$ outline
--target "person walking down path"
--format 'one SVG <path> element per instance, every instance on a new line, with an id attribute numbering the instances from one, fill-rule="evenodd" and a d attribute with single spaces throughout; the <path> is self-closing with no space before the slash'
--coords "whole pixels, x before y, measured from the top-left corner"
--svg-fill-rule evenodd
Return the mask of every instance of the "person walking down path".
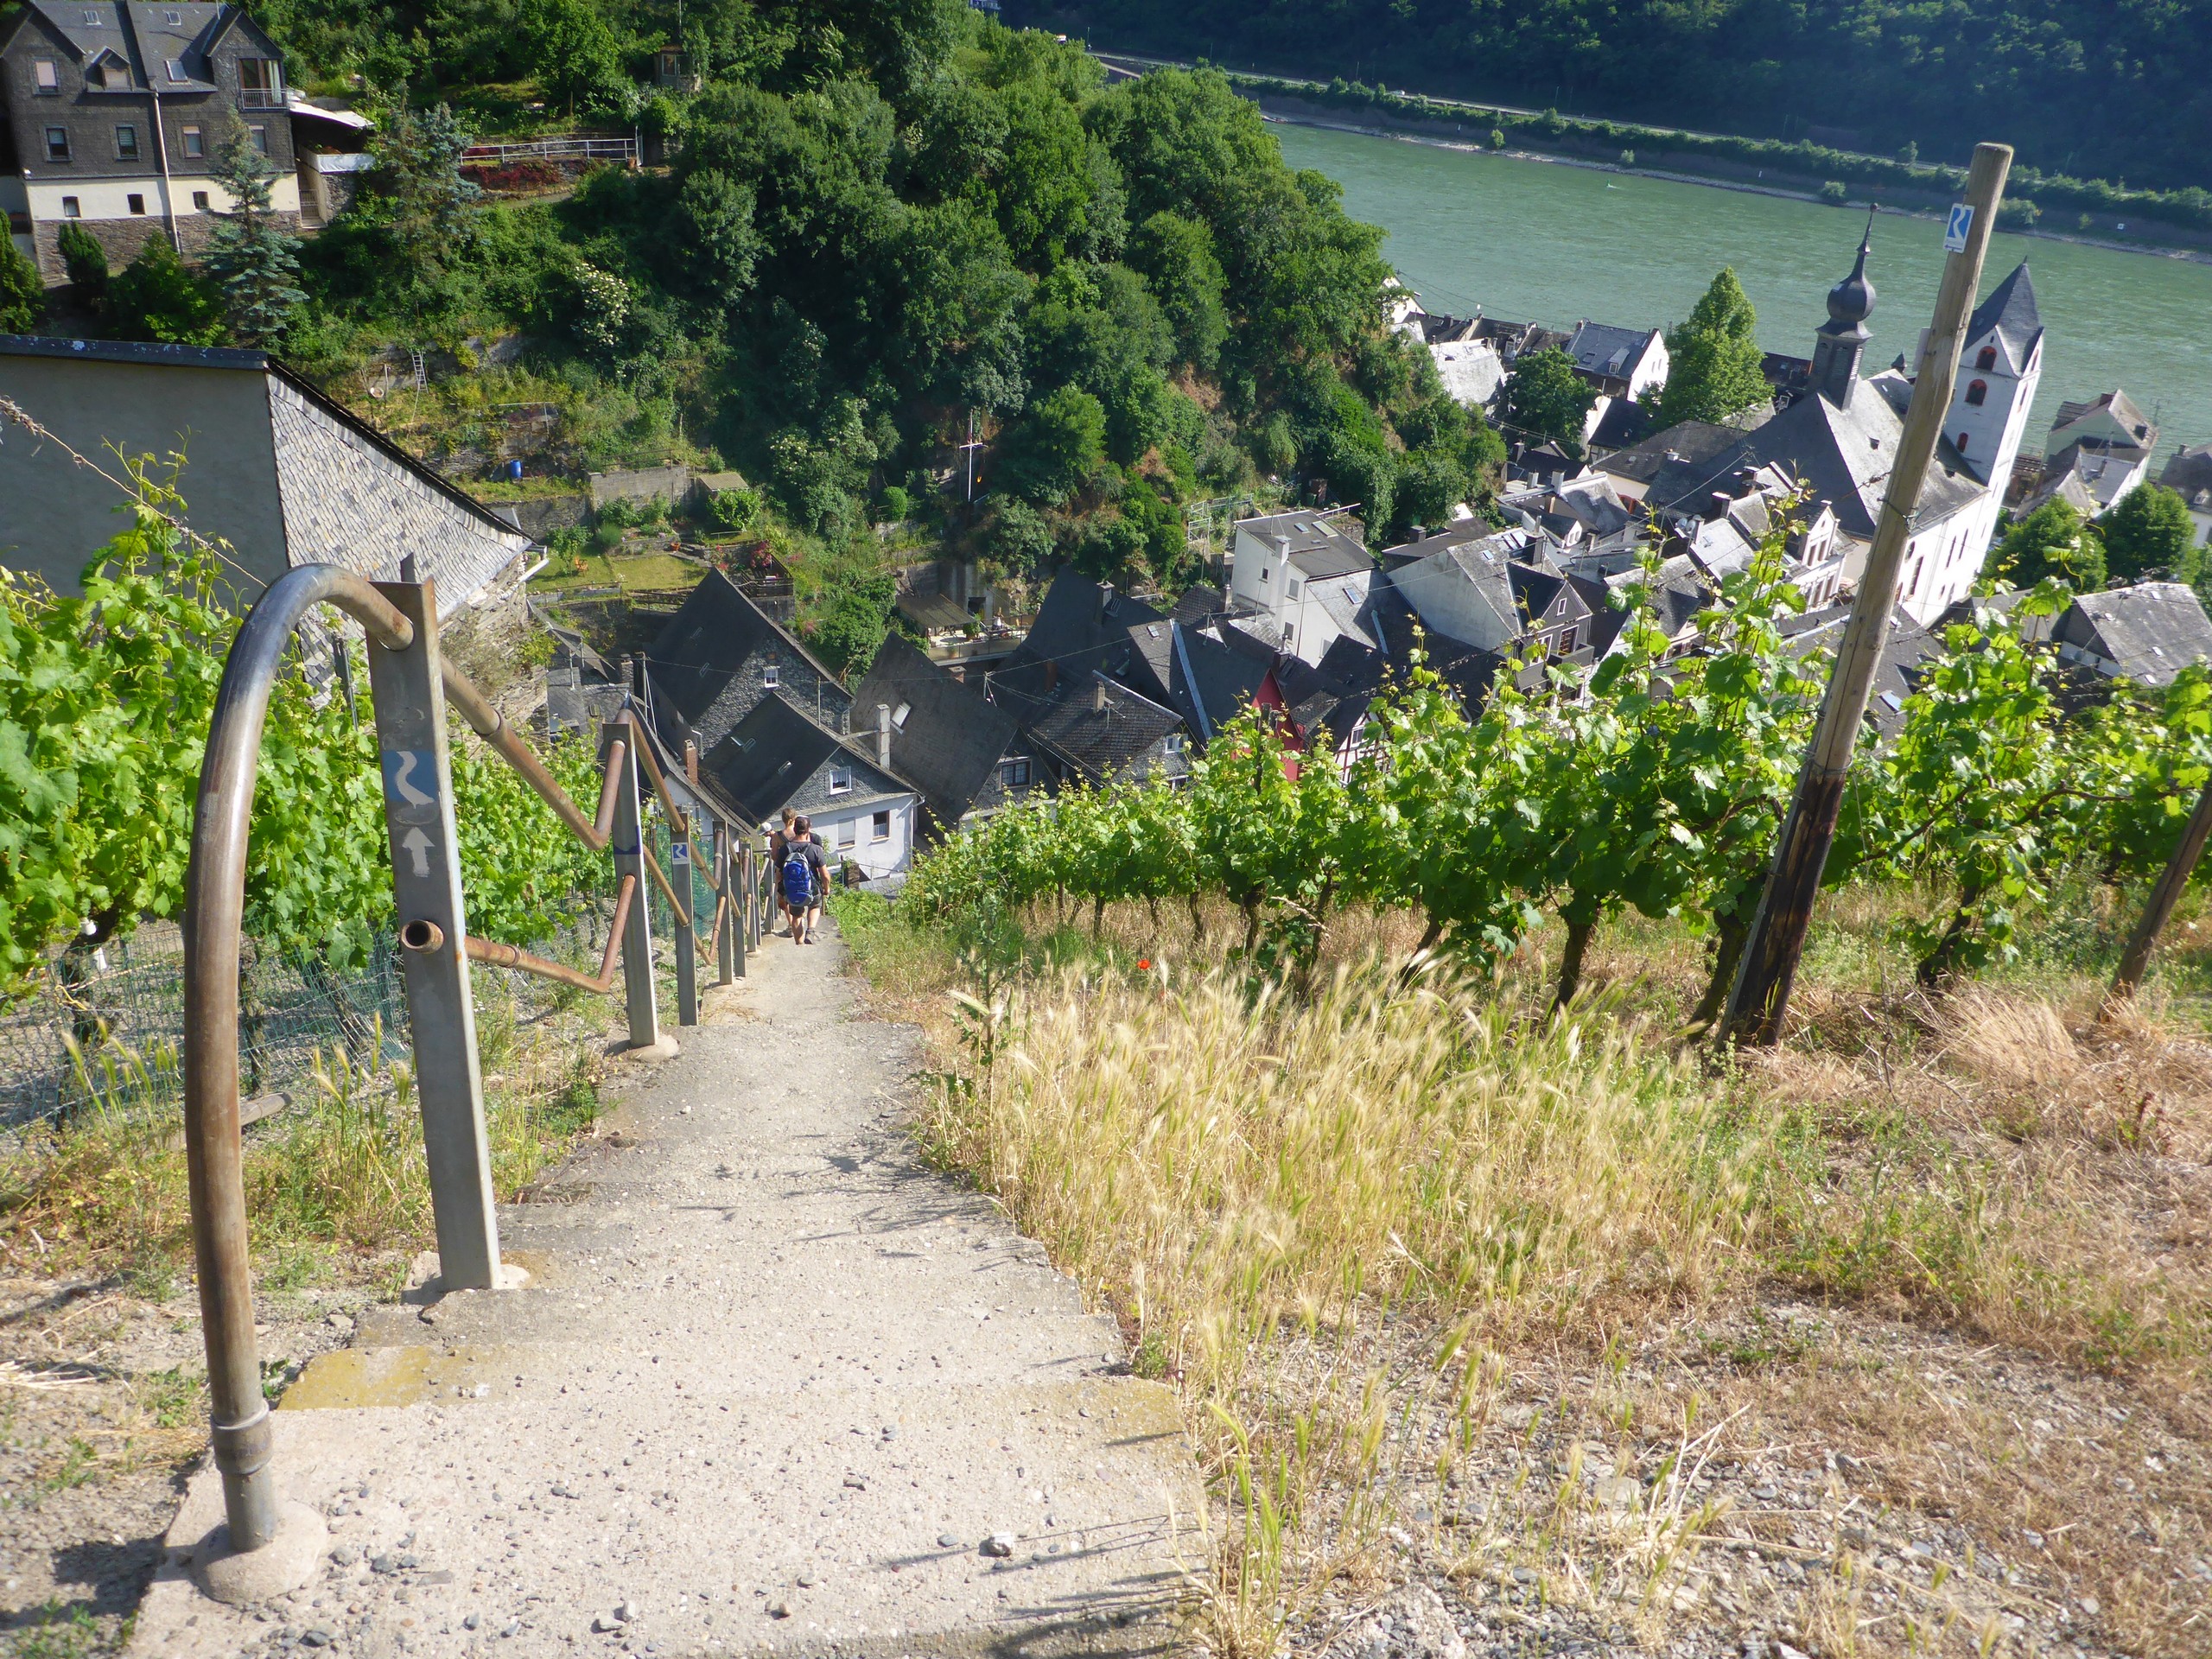
<path id="1" fill-rule="evenodd" d="M 812 836 L 809 818 L 800 815 L 793 820 L 780 856 L 779 878 L 783 902 L 790 921 L 790 938 L 795 944 L 812 944 L 828 879 L 826 859 L 821 843 Z"/>

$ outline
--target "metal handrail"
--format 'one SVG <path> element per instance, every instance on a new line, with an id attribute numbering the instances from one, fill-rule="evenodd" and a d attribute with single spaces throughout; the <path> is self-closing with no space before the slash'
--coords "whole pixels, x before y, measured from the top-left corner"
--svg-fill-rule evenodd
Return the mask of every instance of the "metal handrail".
<path id="1" fill-rule="evenodd" d="M 293 568 L 263 593 L 243 621 L 226 656 L 198 789 L 184 909 L 185 1135 L 197 1280 L 207 1360 L 213 1460 L 221 1476 L 231 1550 L 242 1554 L 265 1548 L 277 1535 L 280 1506 L 272 1470 L 273 1434 L 259 1369 L 244 1185 L 237 1040 L 245 874 L 258 759 L 270 698 L 296 628 L 315 605 L 331 603 L 359 620 L 374 644 L 391 652 L 406 652 L 417 643 L 416 623 L 363 577 L 334 565 Z M 629 751 L 644 734 L 611 738 L 596 821 L 587 818 L 529 745 L 463 673 L 444 662 L 439 678 L 446 696 L 490 747 L 517 770 L 575 836 L 597 852 L 612 846 Z M 626 871 L 598 979 L 511 947 L 465 938 L 460 943 L 467 959 L 521 969 L 602 993 L 613 988 L 615 960 L 639 896 L 639 876 Z M 437 922 L 419 916 L 402 926 L 402 948 L 429 958 L 448 947 Z M 435 602 L 424 593 L 423 626 L 435 641 Z"/>
<path id="2" fill-rule="evenodd" d="M 361 577 L 333 566 L 312 565 L 289 570 L 264 594 L 241 626 L 225 666 L 198 791 L 183 921 L 185 1029 L 211 1035 L 236 1033 L 247 846 L 260 746 L 270 696 L 295 627 L 316 603 L 335 603 L 391 650 L 405 650 L 415 640 L 412 623 Z M 270 1464 L 273 1440 L 256 1342 L 243 1179 L 238 1049 L 233 1039 L 187 1042 L 184 1058 L 185 1135 L 199 1293 L 207 1355 L 213 1459 L 222 1475 L 231 1546 L 242 1553 L 264 1547 L 276 1536 L 278 1499 Z"/>

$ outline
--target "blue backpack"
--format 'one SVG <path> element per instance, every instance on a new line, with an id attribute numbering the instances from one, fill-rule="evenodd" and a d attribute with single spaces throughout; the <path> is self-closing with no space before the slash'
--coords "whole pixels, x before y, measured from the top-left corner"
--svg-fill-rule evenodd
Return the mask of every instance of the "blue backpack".
<path id="1" fill-rule="evenodd" d="M 811 864 L 804 854 L 804 843 L 793 842 L 787 848 L 782 869 L 782 887 L 787 905 L 800 906 L 810 906 L 815 898 Z"/>

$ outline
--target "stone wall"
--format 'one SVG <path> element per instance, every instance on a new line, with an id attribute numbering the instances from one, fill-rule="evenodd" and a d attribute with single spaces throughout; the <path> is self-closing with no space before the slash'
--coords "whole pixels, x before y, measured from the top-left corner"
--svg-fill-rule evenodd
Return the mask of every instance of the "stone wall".
<path id="1" fill-rule="evenodd" d="M 589 498 L 594 511 L 615 500 L 664 500 L 672 505 L 681 504 L 691 488 L 692 475 L 690 467 L 681 464 L 656 468 L 589 474 Z"/>
<path id="2" fill-rule="evenodd" d="M 124 219 L 86 219 L 73 220 L 39 220 L 34 231 L 37 262 L 43 282 L 51 289 L 67 284 L 69 278 L 58 246 L 63 225 L 74 223 L 89 232 L 107 255 L 111 272 L 118 272 L 133 260 L 149 240 L 168 235 L 168 225 L 157 212 Z M 187 260 L 196 260 L 205 249 L 221 215 L 194 213 L 179 215 L 176 232 Z M 299 213 L 282 212 L 270 214 L 271 220 L 296 235 L 302 228 Z M 149 205 L 159 198 L 157 184 L 149 190 Z"/>
<path id="3" fill-rule="evenodd" d="M 340 422 L 294 384 L 272 373 L 267 383 L 287 545 L 292 564 L 328 561 L 382 580 L 397 579 L 402 555 L 415 554 L 423 572 L 437 578 L 442 616 L 478 595 L 523 554 L 529 540 L 522 532 L 493 523 L 391 453 L 380 442 Z"/>

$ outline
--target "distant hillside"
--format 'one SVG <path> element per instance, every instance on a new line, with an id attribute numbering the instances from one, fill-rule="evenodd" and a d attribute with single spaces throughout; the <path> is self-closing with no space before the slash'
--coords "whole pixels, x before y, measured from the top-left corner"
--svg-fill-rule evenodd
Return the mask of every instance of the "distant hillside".
<path id="1" fill-rule="evenodd" d="M 2173 188 L 2212 184 L 2212 39 L 2202 6 L 2169 0 L 2113 0 L 2091 8 L 2056 0 L 1953 0 L 1942 6 L 1878 0 L 1549 0 L 1539 6 L 1484 0 L 1097 0 L 1054 9 L 1027 0 L 1007 0 L 1007 21 L 1093 29 L 1098 41 L 1133 50 L 1150 48 L 1325 78 L 1340 76 L 1574 112 L 1795 138 L 1802 137 L 1890 153 L 1915 142 L 1923 160 L 1963 162 L 1977 139 L 2001 138 L 2042 170 Z"/>

